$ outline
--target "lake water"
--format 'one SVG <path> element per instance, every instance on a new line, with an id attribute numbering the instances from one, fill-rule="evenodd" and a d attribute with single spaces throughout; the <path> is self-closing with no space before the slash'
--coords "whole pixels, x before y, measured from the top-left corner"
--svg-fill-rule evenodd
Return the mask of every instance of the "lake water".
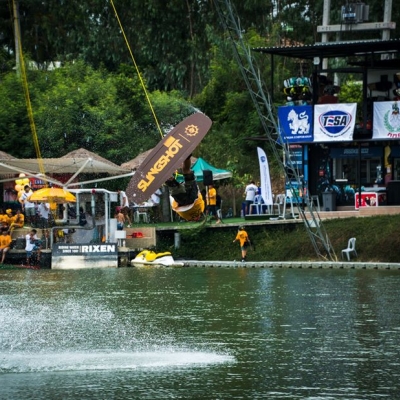
<path id="1" fill-rule="evenodd" d="M 56 271 L 52 270 L 30 270 L 0 271 L 0 399 L 26 399 L 355 399 L 400 398 L 400 273 L 396 271 L 362 270 L 326 270 L 210 268 L 156 269 L 119 268 L 121 269 Z"/>

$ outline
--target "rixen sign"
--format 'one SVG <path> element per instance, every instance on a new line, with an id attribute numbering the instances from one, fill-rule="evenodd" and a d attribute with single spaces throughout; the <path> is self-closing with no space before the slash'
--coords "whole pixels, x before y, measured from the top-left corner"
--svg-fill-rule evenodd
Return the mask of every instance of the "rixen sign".
<path id="1" fill-rule="evenodd" d="M 164 169 L 179 152 L 183 147 L 179 139 L 172 137 L 167 138 L 166 142 L 163 144 L 168 148 L 165 152 L 154 164 L 146 174 L 145 179 L 140 180 L 137 186 L 139 190 L 145 192 L 148 187 L 154 180 L 156 175 L 161 173 Z"/>

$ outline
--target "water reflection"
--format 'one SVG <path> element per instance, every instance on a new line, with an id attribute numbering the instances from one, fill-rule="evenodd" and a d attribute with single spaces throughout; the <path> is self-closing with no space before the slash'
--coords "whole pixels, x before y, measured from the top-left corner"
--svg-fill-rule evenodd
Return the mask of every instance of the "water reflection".
<path id="1" fill-rule="evenodd" d="M 279 270 L 194 268 L 178 269 L 141 269 L 126 268 L 107 270 L 52 271 L 0 271 L 0 398 L 61 398 L 65 399 L 114 398 L 126 399 L 139 398 L 225 398 L 321 398 L 374 399 L 378 397 L 396 398 L 398 392 L 400 313 L 397 306 L 400 277 L 396 271 L 347 270 Z"/>

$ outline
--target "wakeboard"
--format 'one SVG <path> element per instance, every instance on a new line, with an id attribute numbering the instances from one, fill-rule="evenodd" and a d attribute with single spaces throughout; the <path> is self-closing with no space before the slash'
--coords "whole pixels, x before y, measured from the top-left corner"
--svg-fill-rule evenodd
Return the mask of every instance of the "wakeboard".
<path id="1" fill-rule="evenodd" d="M 175 171 L 182 166 L 183 161 L 194 151 L 211 127 L 212 123 L 211 119 L 202 113 L 195 113 L 185 119 L 172 129 L 153 149 L 138 168 L 128 184 L 126 191 L 129 201 L 138 204 L 148 200 L 155 191 L 162 186 L 167 179 L 170 178 Z"/>

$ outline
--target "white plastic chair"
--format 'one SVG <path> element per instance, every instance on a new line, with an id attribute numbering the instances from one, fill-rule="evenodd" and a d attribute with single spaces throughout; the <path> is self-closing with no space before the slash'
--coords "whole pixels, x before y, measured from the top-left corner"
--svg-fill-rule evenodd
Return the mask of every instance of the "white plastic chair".
<path id="1" fill-rule="evenodd" d="M 350 238 L 348 242 L 348 247 L 345 249 L 344 249 L 341 251 L 342 259 L 344 259 L 344 254 L 346 254 L 348 262 L 349 260 L 350 262 L 350 257 L 353 252 L 356 257 L 357 257 L 357 253 L 355 248 L 356 238 L 352 237 L 354 238 Z"/>
<path id="2" fill-rule="evenodd" d="M 217 216 L 221 221 L 222 219 L 222 206 L 223 200 L 221 200 L 220 206 L 221 207 L 217 209 Z"/>
<path id="3" fill-rule="evenodd" d="M 286 199 L 286 195 L 284 194 L 279 194 L 275 196 L 275 198 L 272 208 L 273 206 L 273 210 L 272 213 L 274 213 L 274 209 L 276 206 L 278 213 L 278 215 L 281 215 L 281 206 L 283 207 L 284 204 Z"/>
<path id="4" fill-rule="evenodd" d="M 139 223 L 140 221 L 140 217 L 142 217 L 144 223 L 148 223 L 149 221 L 148 213 L 143 211 L 138 211 L 138 210 L 134 212 L 134 222 Z"/>
<path id="5" fill-rule="evenodd" d="M 262 214 L 262 196 L 260 195 L 256 195 L 252 204 L 251 203 L 249 209 L 249 213 L 251 216 L 253 207 L 255 207 L 256 211 L 256 214 Z"/>

